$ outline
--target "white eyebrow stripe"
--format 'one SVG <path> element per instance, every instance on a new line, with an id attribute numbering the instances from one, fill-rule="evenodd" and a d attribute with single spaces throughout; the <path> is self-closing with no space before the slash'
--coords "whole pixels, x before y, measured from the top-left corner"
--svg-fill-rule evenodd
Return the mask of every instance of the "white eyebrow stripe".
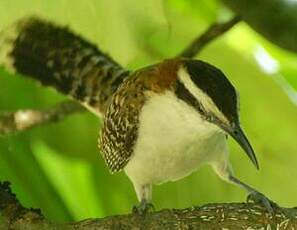
<path id="1" fill-rule="evenodd" d="M 184 85 L 188 90 L 202 105 L 207 111 L 211 112 L 217 116 L 220 120 L 226 123 L 229 123 L 228 120 L 215 104 L 211 98 L 205 93 L 195 85 L 188 73 L 183 66 L 178 71 L 177 76 L 178 74 L 178 78 Z"/>

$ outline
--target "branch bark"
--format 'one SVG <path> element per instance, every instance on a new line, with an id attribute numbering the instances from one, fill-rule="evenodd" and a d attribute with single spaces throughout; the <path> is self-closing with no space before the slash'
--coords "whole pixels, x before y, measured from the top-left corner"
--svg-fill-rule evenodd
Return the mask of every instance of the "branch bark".
<path id="1" fill-rule="evenodd" d="M 56 122 L 62 119 L 71 114 L 84 111 L 86 110 L 83 107 L 77 103 L 73 101 L 67 101 L 56 105 L 50 108 L 42 110 L 35 110 L 29 109 L 25 110 L 21 110 L 14 112 L 8 112 L 0 114 L 0 135 L 6 135 L 14 133 L 32 128 L 43 124 L 52 122 Z"/>
<path id="2" fill-rule="evenodd" d="M 222 35 L 229 30 L 240 21 L 240 17 L 239 16 L 235 16 L 230 20 L 226 22 L 222 23 L 215 23 L 210 26 L 205 32 L 192 41 L 193 42 L 187 46 L 178 56 L 179 57 L 193 58 L 195 56 L 208 44 L 215 39 Z"/>
<path id="3" fill-rule="evenodd" d="M 251 203 L 235 203 L 209 204 L 199 207 L 194 207 L 183 209 L 166 209 L 155 212 L 149 213 L 145 216 L 141 216 L 137 214 L 129 214 L 107 217 L 99 219 L 88 219 L 81 221 L 72 223 L 56 224 L 46 219 L 42 214 L 40 210 L 24 208 L 19 202 L 16 197 L 11 191 L 8 182 L 0 183 L 0 229 L 6 229 L 19 230 L 28 229 L 32 230 L 47 229 L 74 229 L 78 230 L 101 229 L 121 230 L 130 229 L 153 229 L 157 230 L 193 229 L 262 229 L 297 229 L 297 208 L 292 208 L 288 209 L 282 208 L 278 208 L 273 215 L 268 214 L 263 208 Z"/>
<path id="4" fill-rule="evenodd" d="M 267 39 L 272 42 L 281 47 L 296 53 L 297 51 L 297 2 L 290 0 L 226 0 L 222 0 L 222 2 L 232 9 L 235 13 L 241 16 L 244 21 L 256 31 L 262 35 Z"/>

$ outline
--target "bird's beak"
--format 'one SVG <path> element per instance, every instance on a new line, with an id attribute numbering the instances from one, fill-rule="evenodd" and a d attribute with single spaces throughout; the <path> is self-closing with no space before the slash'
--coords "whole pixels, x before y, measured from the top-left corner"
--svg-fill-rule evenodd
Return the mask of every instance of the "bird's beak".
<path id="1" fill-rule="evenodd" d="M 241 128 L 239 124 L 234 127 L 229 126 L 231 125 L 226 125 L 226 124 L 220 121 L 216 120 L 215 123 L 226 132 L 231 136 L 232 136 L 245 152 L 248 156 L 257 169 L 259 169 L 259 165 L 254 151 L 246 136 Z"/>

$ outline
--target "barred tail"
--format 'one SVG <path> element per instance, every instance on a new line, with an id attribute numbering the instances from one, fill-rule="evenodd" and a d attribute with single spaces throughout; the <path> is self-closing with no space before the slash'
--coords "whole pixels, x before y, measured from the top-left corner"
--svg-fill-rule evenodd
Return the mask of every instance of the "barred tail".
<path id="1" fill-rule="evenodd" d="M 103 53 L 94 45 L 79 36 L 74 34 L 67 27 L 60 27 L 46 21 L 34 17 L 25 19 L 19 21 L 8 30 L 4 30 L 0 35 L 0 65 L 34 79 L 46 86 L 51 86 L 55 88 L 60 92 L 64 94 L 69 95 L 97 113 L 104 112 L 110 97 L 128 74 L 129 73 L 107 55 Z"/>

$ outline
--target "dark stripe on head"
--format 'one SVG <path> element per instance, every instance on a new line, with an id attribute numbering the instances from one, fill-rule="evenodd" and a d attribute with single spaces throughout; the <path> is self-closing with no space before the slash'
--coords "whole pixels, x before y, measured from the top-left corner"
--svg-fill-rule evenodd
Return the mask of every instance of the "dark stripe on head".
<path id="1" fill-rule="evenodd" d="M 237 122 L 238 118 L 237 97 L 235 89 L 223 73 L 223 72 L 211 65 L 207 63 L 201 61 L 195 60 L 185 60 L 185 66 L 192 80 L 195 84 L 200 89 L 210 97 L 219 109 L 226 117 L 230 122 L 234 121 Z"/>
<path id="2" fill-rule="evenodd" d="M 176 82 L 175 93 L 177 97 L 185 102 L 189 105 L 196 109 L 204 118 L 206 115 L 205 111 L 202 106 L 199 102 L 189 91 L 184 85 L 183 83 L 178 80 Z"/>

